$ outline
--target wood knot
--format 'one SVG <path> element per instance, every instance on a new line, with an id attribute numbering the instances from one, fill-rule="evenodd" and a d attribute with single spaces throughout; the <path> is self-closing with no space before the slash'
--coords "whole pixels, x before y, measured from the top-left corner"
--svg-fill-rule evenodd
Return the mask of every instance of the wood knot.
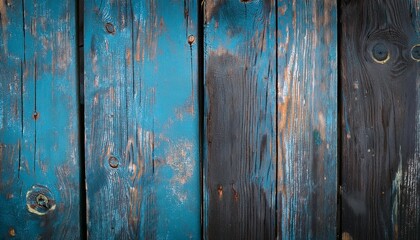
<path id="1" fill-rule="evenodd" d="M 115 28 L 113 24 L 111 23 L 106 23 L 105 26 L 106 31 L 111 34 L 114 34 L 115 32 Z"/>
<path id="2" fill-rule="evenodd" d="M 51 192 L 47 187 L 39 185 L 35 185 L 27 192 L 26 197 L 27 207 L 29 212 L 39 215 L 44 215 L 53 210 L 56 208 L 56 204 L 53 196 Z"/>
<path id="3" fill-rule="evenodd" d="M 119 164 L 119 159 L 118 161 L 117 157 L 113 156 L 110 156 L 108 160 L 109 164 L 111 168 L 118 168 Z"/>
<path id="4" fill-rule="evenodd" d="M 414 45 L 411 49 L 411 58 L 416 61 L 419 62 L 420 60 L 420 44 L 418 44 Z"/>
<path id="5" fill-rule="evenodd" d="M 380 43 L 376 43 L 372 48 L 371 53 L 372 59 L 376 62 L 381 64 L 385 64 L 390 58 L 390 55 L 389 50 L 385 44 L 381 42 Z"/>

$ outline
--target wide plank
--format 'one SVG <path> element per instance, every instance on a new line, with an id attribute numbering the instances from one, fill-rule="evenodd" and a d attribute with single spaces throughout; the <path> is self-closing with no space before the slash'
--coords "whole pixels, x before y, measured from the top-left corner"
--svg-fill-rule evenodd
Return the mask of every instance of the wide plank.
<path id="1" fill-rule="evenodd" d="M 87 223 L 88 237 L 94 239 L 199 239 L 201 235 L 200 220 L 200 177 L 197 84 L 198 70 L 197 61 L 197 1 L 161 1 L 100 0 L 96 1 L 85 1 L 84 30 L 85 86 L 85 132 L 87 199 Z"/>
<path id="2" fill-rule="evenodd" d="M 203 2 L 204 6 L 204 118 L 203 166 L 204 182 L 204 239 L 275 239 L 276 157 L 276 36 L 276 1 L 236 1 L 208 0 Z"/>
<path id="3" fill-rule="evenodd" d="M 342 27 L 340 48 L 342 55 L 341 74 L 342 84 L 341 125 L 342 163 L 341 167 L 342 179 L 342 218 L 342 239 L 420 239 L 420 211 L 419 178 L 420 174 L 419 153 L 419 115 L 418 84 L 420 52 L 419 41 L 419 0 L 407 1 L 403 0 L 393 1 L 372 1 L 354 0 L 341 2 L 342 13 L 341 20 Z"/>
<path id="4" fill-rule="evenodd" d="M 76 2 L 71 0 L 55 1 L 51 0 L 41 1 L 24 0 L 20 1 L 0 0 L 0 7 L 0 188 L 0 239 L 16 238 L 21 239 L 80 239 L 79 213 L 79 182 L 80 151 L 79 147 L 78 94 L 75 15 L 76 11 Z"/>
<path id="5" fill-rule="evenodd" d="M 277 107 L 278 179 L 278 236 L 282 239 L 335 239 L 337 226 L 337 167 L 337 29 L 337 19 L 336 0 L 288 1 L 278 1 L 278 39 L 277 43 L 278 63 Z"/>

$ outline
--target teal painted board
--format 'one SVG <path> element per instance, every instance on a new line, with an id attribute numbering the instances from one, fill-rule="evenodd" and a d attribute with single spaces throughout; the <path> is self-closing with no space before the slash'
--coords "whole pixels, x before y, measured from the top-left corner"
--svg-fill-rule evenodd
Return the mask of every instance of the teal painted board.
<path id="1" fill-rule="evenodd" d="M 79 134 L 76 59 L 75 1 L 19 1 L 1 0 L 0 5 L 1 28 L 0 33 L 0 181 L 0 239 L 16 238 L 21 239 L 27 238 L 32 239 L 44 238 L 53 239 L 80 239 L 79 214 L 79 167 L 80 161 Z"/>
<path id="2" fill-rule="evenodd" d="M 342 83 L 342 121 L 341 125 L 342 163 L 342 204 L 341 209 L 342 239 L 420 239 L 420 204 L 419 119 L 419 69 L 420 53 L 419 22 L 420 4 L 419 0 L 371 1 L 354 0 L 341 2 L 342 11 L 341 20 L 342 24 L 340 49 L 342 53 L 341 75 Z"/>
<path id="3" fill-rule="evenodd" d="M 337 202 L 337 91 L 338 84 L 337 75 L 337 8 L 335 0 L 298 1 L 278 1 L 278 38 L 277 42 L 278 64 L 277 106 L 278 170 L 278 197 L 277 201 L 278 211 L 278 236 L 282 239 L 335 239 L 338 224 L 336 216 L 338 207 Z"/>
<path id="4" fill-rule="evenodd" d="M 205 124 L 203 157 L 204 191 L 204 239 L 275 239 L 276 197 L 276 18 L 276 1 L 239 1 L 204 0 L 204 97 L 204 120 Z"/>
<path id="5" fill-rule="evenodd" d="M 127 1 L 85 1 L 84 45 L 85 53 L 85 130 L 87 201 L 87 225 L 88 237 L 94 239 L 200 239 L 200 229 L 200 174 L 198 126 L 199 122 L 197 94 L 198 61 L 197 56 L 197 1 Z"/>

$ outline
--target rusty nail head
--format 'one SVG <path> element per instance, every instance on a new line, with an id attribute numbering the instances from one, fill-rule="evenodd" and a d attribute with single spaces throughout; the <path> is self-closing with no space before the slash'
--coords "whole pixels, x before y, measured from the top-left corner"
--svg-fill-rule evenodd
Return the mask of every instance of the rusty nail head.
<path id="1" fill-rule="evenodd" d="M 195 38 L 194 35 L 189 35 L 188 37 L 188 41 L 189 45 L 191 45 L 195 42 Z"/>
<path id="2" fill-rule="evenodd" d="M 119 164 L 119 163 L 118 159 L 114 156 L 110 156 L 109 159 L 109 163 L 110 167 L 114 168 L 118 168 Z"/>
<path id="3" fill-rule="evenodd" d="M 36 121 L 39 117 L 39 113 L 35 111 L 33 114 L 34 121 L 35 119 Z"/>
<path id="4" fill-rule="evenodd" d="M 105 27 L 107 32 L 111 34 L 115 33 L 115 28 L 113 24 L 111 23 L 106 23 Z"/>

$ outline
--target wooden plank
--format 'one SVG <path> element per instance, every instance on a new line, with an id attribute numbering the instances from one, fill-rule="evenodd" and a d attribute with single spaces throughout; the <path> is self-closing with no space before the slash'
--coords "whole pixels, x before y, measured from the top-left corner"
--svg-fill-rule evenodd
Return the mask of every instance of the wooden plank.
<path id="1" fill-rule="evenodd" d="M 76 54 L 75 1 L 68 0 L 58 1 L 19 1 L 1 0 L 0 5 L 1 28 L 0 33 L 0 186 L 0 238 L 5 239 L 10 237 L 36 239 L 44 238 L 53 239 L 76 239 L 80 238 L 79 213 L 79 136 L 76 63 Z"/>
<path id="2" fill-rule="evenodd" d="M 417 47 L 419 36 L 419 1 L 342 1 L 342 29 L 341 34 L 342 70 L 342 141 L 342 233 L 343 239 L 420 239 L 420 210 L 419 179 L 420 175 L 419 152 L 419 139 L 418 64 L 419 56 Z"/>
<path id="3" fill-rule="evenodd" d="M 93 239 L 113 238 L 118 239 L 175 239 L 200 238 L 200 174 L 198 130 L 197 73 L 197 1 L 173 1 L 169 4 L 164 1 L 128 1 L 124 0 L 116 1 L 85 1 L 85 33 L 84 37 L 85 61 L 85 109 L 86 163 L 88 217 L 88 236 Z"/>
<path id="4" fill-rule="evenodd" d="M 276 58 L 275 54 L 276 38 L 275 32 L 276 20 L 275 1 L 237 1 L 209 0 L 204 2 L 205 28 L 204 32 L 205 70 L 205 105 L 204 178 L 204 237 L 210 239 L 274 239 L 275 233 L 276 162 L 276 134 L 275 127 L 276 89 L 275 80 Z"/>
<path id="5" fill-rule="evenodd" d="M 337 60 L 336 1 L 332 0 L 300 1 L 288 1 L 278 1 L 278 100 L 277 104 L 278 144 L 278 169 L 278 236 L 283 239 L 336 239 L 337 191 Z"/>

